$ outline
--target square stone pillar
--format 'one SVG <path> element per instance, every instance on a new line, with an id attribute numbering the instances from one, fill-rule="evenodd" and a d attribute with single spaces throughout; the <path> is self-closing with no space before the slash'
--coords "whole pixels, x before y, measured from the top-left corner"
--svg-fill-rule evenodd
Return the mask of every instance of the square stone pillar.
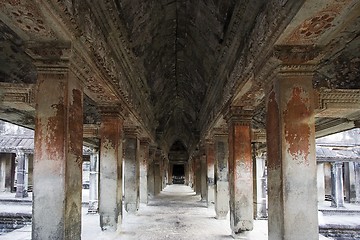
<path id="1" fill-rule="evenodd" d="M 226 117 L 228 124 L 229 131 L 228 135 L 229 153 L 229 183 L 230 205 L 230 220 L 232 232 L 234 238 L 246 238 L 248 231 L 253 230 L 253 178 L 252 165 L 251 142 L 251 122 L 252 112 L 241 108 L 242 107 L 230 107 Z"/>
<path id="2" fill-rule="evenodd" d="M 154 197 L 155 195 L 155 164 L 154 159 L 155 161 L 155 156 L 156 148 L 152 147 L 151 146 L 149 152 L 148 171 L 147 181 L 148 187 L 148 199 L 150 199 Z"/>
<path id="3" fill-rule="evenodd" d="M 312 75 L 300 72 L 301 68 L 299 65 L 298 72 L 285 72 L 277 75 L 277 78 L 270 84 L 267 96 L 267 116 L 266 120 L 267 142 L 268 172 L 268 223 L 269 239 L 283 239 L 304 240 L 319 239 L 318 230 L 317 197 L 317 185 L 315 149 L 315 130 L 314 107 L 314 97 L 312 85 Z M 294 66 L 289 66 L 290 70 Z"/>
<path id="4" fill-rule="evenodd" d="M 89 213 L 93 214 L 98 212 L 98 190 L 99 180 L 98 182 L 99 176 L 99 155 L 98 151 L 94 149 L 90 156 L 90 163 L 89 184 L 89 200 L 88 213 Z"/>
<path id="5" fill-rule="evenodd" d="M 317 163 L 317 186 L 318 200 L 318 204 L 323 204 L 325 200 L 325 174 L 324 163 Z"/>
<path id="6" fill-rule="evenodd" d="M 207 184 L 207 170 L 206 155 L 204 154 L 200 156 L 201 180 L 201 200 L 203 201 L 207 201 L 208 197 L 207 196 L 208 191 Z"/>
<path id="7" fill-rule="evenodd" d="M 150 139 L 141 139 L 140 144 L 140 203 L 144 203 L 147 204 L 148 202 L 148 182 L 147 184 L 148 178 L 148 172 L 149 152 L 149 147 Z"/>
<path id="8" fill-rule="evenodd" d="M 99 204 L 100 226 L 103 231 L 116 231 L 121 223 L 122 217 L 122 146 L 123 124 L 124 119 L 118 106 L 110 107 L 103 106 L 100 108 L 101 112 L 100 139 L 100 162 L 99 191 Z"/>
<path id="9" fill-rule="evenodd" d="M 139 155 L 140 140 L 138 139 L 139 131 L 138 127 L 125 128 L 124 161 L 124 188 L 125 186 L 124 193 L 124 197 L 125 201 L 124 205 L 125 209 L 128 213 L 135 213 L 139 209 L 140 197 L 140 170 Z"/>
<path id="10" fill-rule="evenodd" d="M 12 169 L 13 163 L 15 156 L 15 154 L 7 153 L 0 153 L 0 192 L 11 192 L 12 186 Z"/>
<path id="11" fill-rule="evenodd" d="M 228 134 L 214 133 L 215 149 L 215 205 L 216 219 L 225 219 L 229 211 L 229 193 L 228 170 L 228 159 L 229 155 L 228 140 Z"/>
<path id="12" fill-rule="evenodd" d="M 200 158 L 197 154 L 195 157 L 195 185 L 196 193 L 197 195 L 201 195 L 201 167 Z"/>
<path id="13" fill-rule="evenodd" d="M 214 168 L 215 161 L 215 157 L 214 144 L 213 140 L 208 140 L 206 141 L 205 148 L 206 154 L 207 174 L 207 203 L 208 207 L 214 205 L 215 201 L 215 166 Z"/>
<path id="14" fill-rule="evenodd" d="M 68 58 L 71 53 L 70 49 L 46 46 L 46 44 L 30 50 L 35 56 L 37 69 L 35 126 L 34 148 L 33 193 L 32 236 L 33 240 L 54 239 L 81 239 L 81 202 L 82 180 L 82 157 L 83 135 L 83 89 L 81 84 L 68 67 Z"/>
<path id="15" fill-rule="evenodd" d="M 344 206 L 344 196 L 343 177 L 343 162 L 333 162 L 331 163 L 332 167 L 331 173 L 332 187 L 332 192 L 331 196 L 332 200 L 331 201 L 331 207 L 339 208 L 343 208 Z"/>
<path id="16" fill-rule="evenodd" d="M 358 162 L 354 162 L 353 165 L 354 163 L 355 178 L 354 176 L 355 180 L 354 186 L 355 190 L 355 199 L 354 203 L 360 204 L 360 163 Z"/>
<path id="17" fill-rule="evenodd" d="M 16 156 L 17 166 L 17 175 L 16 192 L 15 197 L 18 198 L 23 198 L 28 197 L 28 188 L 27 184 L 28 170 L 28 159 L 27 154 L 26 154 L 21 150 L 17 150 Z"/>
<path id="18" fill-rule="evenodd" d="M 253 164 L 254 188 L 254 215 L 255 219 L 266 219 L 267 217 L 267 198 L 266 194 L 267 184 L 267 179 L 265 167 L 266 154 L 261 150 L 257 149 L 259 144 L 255 143 L 253 148 L 253 152 L 254 160 Z"/>

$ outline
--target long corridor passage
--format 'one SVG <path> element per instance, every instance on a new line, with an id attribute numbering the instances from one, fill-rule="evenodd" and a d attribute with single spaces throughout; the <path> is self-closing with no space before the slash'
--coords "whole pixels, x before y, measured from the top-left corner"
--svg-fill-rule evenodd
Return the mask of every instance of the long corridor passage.
<path id="1" fill-rule="evenodd" d="M 83 218 L 84 220 L 82 239 L 89 240 L 94 239 L 110 239 L 133 240 L 197 240 L 203 239 L 209 240 L 232 239 L 229 220 L 229 216 L 226 220 L 216 220 L 214 208 L 206 208 L 206 202 L 201 201 L 200 196 L 195 194 L 189 186 L 181 185 L 169 185 L 156 197 L 149 202 L 148 206 L 142 204 L 136 216 L 124 213 L 124 217 L 120 230 L 115 234 L 110 234 L 102 232 L 94 233 L 94 228 L 98 229 L 98 217 L 87 215 Z M 257 231 L 257 236 L 252 239 L 267 239 L 266 232 L 266 228 L 262 231 Z M 266 227 L 266 221 L 262 223 L 257 223 Z"/>

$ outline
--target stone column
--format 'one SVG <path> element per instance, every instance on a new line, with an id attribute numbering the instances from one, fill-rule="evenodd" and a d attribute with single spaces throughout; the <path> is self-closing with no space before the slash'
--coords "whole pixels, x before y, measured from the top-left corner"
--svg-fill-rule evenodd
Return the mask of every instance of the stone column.
<path id="1" fill-rule="evenodd" d="M 184 166 L 184 176 L 185 174 L 184 179 L 184 183 L 185 185 L 189 185 L 189 167 L 188 163 L 185 163 Z"/>
<path id="2" fill-rule="evenodd" d="M 90 156 L 90 164 L 89 183 L 89 200 L 88 213 L 89 213 L 93 214 L 98 212 L 98 178 L 99 166 L 98 155 L 98 151 L 94 149 L 91 155 Z"/>
<path id="3" fill-rule="evenodd" d="M 140 195 L 140 188 L 139 184 L 140 180 L 140 175 L 139 152 L 139 143 L 138 135 L 139 133 L 137 128 L 127 128 L 125 131 L 124 162 L 125 166 L 124 167 L 124 185 L 125 189 L 124 190 L 125 202 L 124 206 L 126 211 L 130 213 L 135 213 L 139 209 Z"/>
<path id="4" fill-rule="evenodd" d="M 168 184 L 173 184 L 172 180 L 173 178 L 173 171 L 174 165 L 175 164 L 171 163 L 169 165 L 169 177 Z"/>
<path id="5" fill-rule="evenodd" d="M 197 195 L 201 195 L 201 178 L 202 180 L 201 173 L 201 163 L 200 158 L 201 157 L 197 156 L 195 158 L 195 170 L 196 186 L 196 193 Z"/>
<path id="6" fill-rule="evenodd" d="M 8 153 L 0 153 L 0 192 L 11 192 L 12 184 L 12 164 L 13 166 L 12 161 L 14 154 Z"/>
<path id="7" fill-rule="evenodd" d="M 318 163 L 317 166 L 317 186 L 318 200 L 318 204 L 323 204 L 325 200 L 325 178 L 324 163 Z"/>
<path id="8" fill-rule="evenodd" d="M 254 161 L 253 165 L 254 169 L 254 204 L 254 213 L 255 219 L 262 219 L 267 218 L 266 199 L 266 191 L 267 187 L 266 184 L 266 180 L 265 159 L 266 161 L 265 153 L 259 150 L 254 147 Z M 255 146 L 257 145 L 256 143 Z"/>
<path id="9" fill-rule="evenodd" d="M 81 201 L 82 179 L 82 154 L 83 132 L 83 88 L 73 72 L 68 68 L 70 49 L 63 48 L 56 46 L 49 46 L 45 43 L 28 50 L 30 54 L 34 54 L 36 60 L 35 65 L 37 66 L 36 99 L 34 150 L 33 193 L 32 239 L 81 239 Z"/>
<path id="10" fill-rule="evenodd" d="M 229 148 L 229 183 L 230 205 L 230 220 L 233 237 L 238 238 L 246 238 L 248 231 L 253 230 L 253 178 L 252 165 L 251 142 L 251 126 L 250 128 L 252 112 L 238 107 L 231 107 L 228 112 L 226 117 L 227 119 L 229 130 L 228 140 Z"/>
<path id="11" fill-rule="evenodd" d="M 214 144 L 213 140 L 208 140 L 207 139 L 205 149 L 206 149 L 206 153 L 207 173 L 207 192 L 208 190 L 207 197 L 207 202 L 208 208 L 211 204 L 213 207 L 215 200 L 215 166 L 214 168 L 215 160 Z"/>
<path id="12" fill-rule="evenodd" d="M 123 124 L 124 119 L 120 111 L 115 107 L 101 107 L 101 114 L 100 137 L 100 167 L 99 190 L 99 204 L 100 226 L 103 231 L 116 231 L 121 223 L 122 219 L 122 146 Z"/>
<path id="13" fill-rule="evenodd" d="M 207 201 L 208 198 L 207 197 L 208 190 L 207 187 L 207 167 L 206 160 L 206 156 L 205 154 L 201 156 L 200 156 L 201 174 L 201 200 L 203 201 Z"/>
<path id="14" fill-rule="evenodd" d="M 339 208 L 343 208 L 344 206 L 344 198 L 343 179 L 343 163 L 341 162 L 332 162 L 332 169 L 331 173 L 332 185 L 332 196 L 331 207 Z"/>
<path id="15" fill-rule="evenodd" d="M 154 173 L 155 169 L 155 165 L 154 161 L 156 149 L 153 147 L 150 148 L 150 149 L 148 165 L 148 176 L 147 180 L 148 188 L 148 198 L 153 198 L 155 195 L 155 175 Z"/>
<path id="16" fill-rule="evenodd" d="M 354 202 L 358 204 L 360 204 L 360 163 L 358 162 L 354 162 L 355 179 L 355 200 Z"/>
<path id="17" fill-rule="evenodd" d="M 305 72 L 301 72 L 302 66 L 283 66 L 282 71 L 270 85 L 267 96 L 267 110 L 266 129 L 267 133 L 268 181 L 268 223 L 269 239 L 290 239 L 294 240 L 313 239 L 318 239 L 317 189 L 316 182 L 315 133 L 314 104 L 314 96 L 312 86 L 312 75 Z M 290 70 L 294 67 L 299 72 L 284 72 L 288 69 Z"/>
<path id="18" fill-rule="evenodd" d="M 28 197 L 27 186 L 27 161 L 28 161 L 27 156 L 22 150 L 17 150 L 16 156 L 17 166 L 17 175 L 16 192 L 15 197 L 18 198 L 23 198 Z"/>
<path id="19" fill-rule="evenodd" d="M 214 137 L 215 143 L 215 183 L 216 181 L 215 190 L 215 210 L 217 219 L 225 219 L 229 211 L 229 197 L 228 166 L 228 154 L 229 150 L 228 145 L 228 135 L 224 133 L 224 134 L 215 133 Z"/>
<path id="20" fill-rule="evenodd" d="M 148 202 L 148 182 L 147 184 L 148 176 L 148 172 L 149 152 L 149 146 L 150 140 L 148 139 L 141 139 L 140 144 L 140 203 L 144 203 L 147 204 Z"/>
<path id="21" fill-rule="evenodd" d="M 161 190 L 162 190 L 161 187 L 161 177 L 160 164 L 158 163 L 154 163 L 154 171 L 155 187 L 155 196 L 159 194 L 160 194 Z"/>

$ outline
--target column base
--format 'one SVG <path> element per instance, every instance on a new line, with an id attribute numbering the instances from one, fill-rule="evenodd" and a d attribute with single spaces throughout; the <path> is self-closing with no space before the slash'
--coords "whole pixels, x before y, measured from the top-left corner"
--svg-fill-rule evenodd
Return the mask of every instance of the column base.
<path id="1" fill-rule="evenodd" d="M 126 202 L 125 207 L 126 212 L 133 214 L 137 212 L 138 211 L 138 207 L 136 203 L 127 203 Z"/>
<path id="2" fill-rule="evenodd" d="M 98 213 L 98 201 L 89 201 L 88 214 L 94 214 Z"/>
<path id="3" fill-rule="evenodd" d="M 16 192 L 15 197 L 16 198 L 24 198 L 28 197 L 28 193 L 25 189 L 24 192 Z"/>
<path id="4" fill-rule="evenodd" d="M 250 231 L 246 231 L 236 232 L 233 231 L 232 233 L 232 237 L 235 239 L 248 239 Z"/>
<path id="5" fill-rule="evenodd" d="M 225 220 L 227 216 L 228 212 L 229 211 L 224 212 L 226 211 L 218 211 L 220 212 L 216 212 L 216 217 L 215 218 L 219 220 Z"/>

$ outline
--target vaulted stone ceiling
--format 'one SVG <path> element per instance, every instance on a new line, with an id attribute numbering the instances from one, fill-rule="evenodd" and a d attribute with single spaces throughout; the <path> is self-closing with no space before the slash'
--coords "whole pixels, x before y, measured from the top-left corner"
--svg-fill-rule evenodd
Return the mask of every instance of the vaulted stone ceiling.
<path id="1" fill-rule="evenodd" d="M 199 114 L 209 83 L 213 78 L 213 74 L 216 68 L 216 62 L 226 29 L 233 13 L 235 0 L 213 1 L 173 0 L 151 1 L 117 0 L 116 4 L 122 19 L 126 25 L 133 52 L 143 65 L 145 70 L 146 80 L 151 90 L 151 102 L 154 107 L 155 117 L 159 123 L 157 130 L 159 136 L 170 145 L 176 140 L 180 140 L 189 147 L 199 129 L 198 124 Z"/>

